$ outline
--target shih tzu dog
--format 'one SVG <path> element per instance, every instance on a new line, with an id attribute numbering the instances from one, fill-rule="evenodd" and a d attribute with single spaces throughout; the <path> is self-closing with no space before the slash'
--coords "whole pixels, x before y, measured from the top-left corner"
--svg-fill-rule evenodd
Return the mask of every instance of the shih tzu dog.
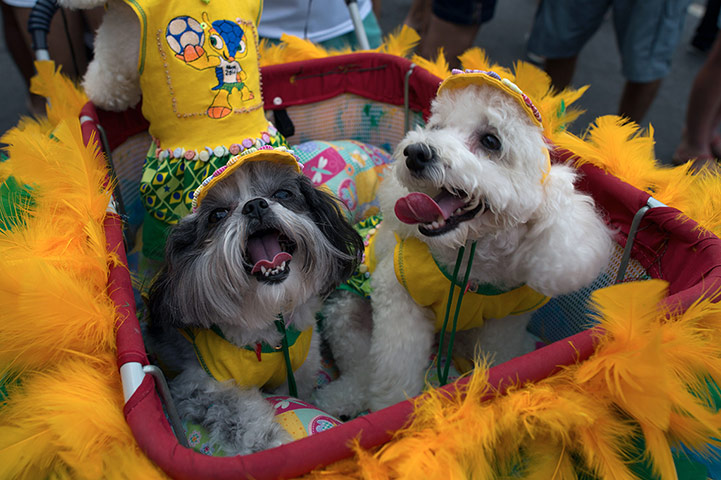
<path id="1" fill-rule="evenodd" d="M 171 382 L 171 390 L 182 418 L 207 428 L 210 439 L 229 455 L 253 452 L 291 441 L 288 433 L 275 421 L 272 406 L 262 398 L 261 390 L 287 395 L 286 362 L 292 364 L 298 397 L 308 401 L 315 386 L 320 359 L 318 334 L 314 331 L 315 315 L 324 296 L 354 271 L 363 248 L 361 239 L 346 220 L 333 196 L 313 187 L 311 181 L 303 175 L 294 155 L 285 149 L 262 148 L 236 157 L 206 180 L 195 192 L 192 212 L 171 229 L 166 248 L 166 263 L 151 286 L 148 303 L 151 341 L 166 369 L 179 373 Z"/>
<path id="2" fill-rule="evenodd" d="M 335 415 L 349 415 L 369 407 L 375 411 L 421 392 L 435 336 L 450 316 L 445 332 L 450 331 L 460 289 L 465 292 L 457 321 L 457 330 L 483 336 L 491 324 L 499 326 L 482 345 L 484 352 L 514 350 L 515 337 L 525 337 L 525 325 L 509 316 L 539 308 L 551 296 L 572 292 L 592 282 L 607 264 L 612 245 L 610 231 L 595 208 L 592 198 L 574 189 L 576 173 L 571 166 L 551 164 L 538 110 L 516 85 L 492 72 L 454 72 L 440 87 L 427 126 L 408 133 L 395 150 L 391 173 L 379 189 L 382 223 L 369 235 L 364 267 L 372 272 L 370 303 L 351 293 L 334 298 L 327 314 L 337 320 L 326 331 L 342 377 L 318 392 L 317 406 Z M 456 286 L 451 309 L 448 305 L 452 277 Z M 372 314 L 372 327 L 367 320 Z"/>

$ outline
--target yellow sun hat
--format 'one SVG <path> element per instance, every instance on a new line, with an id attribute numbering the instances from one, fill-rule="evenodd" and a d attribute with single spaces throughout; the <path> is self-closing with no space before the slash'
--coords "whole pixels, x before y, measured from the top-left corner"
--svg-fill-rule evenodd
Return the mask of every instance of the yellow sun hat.
<path id="1" fill-rule="evenodd" d="M 192 212 L 196 211 L 202 200 L 210 189 L 217 183 L 227 177 L 234 171 L 241 166 L 250 162 L 265 161 L 276 162 L 294 167 L 298 173 L 302 173 L 302 165 L 292 150 L 284 147 L 263 146 L 258 148 L 253 147 L 244 151 L 240 154 L 233 157 L 223 166 L 218 169 L 211 175 L 206 178 L 194 192 L 192 202 Z"/>
<path id="2" fill-rule="evenodd" d="M 528 96 L 523 93 L 519 87 L 509 80 L 501 77 L 496 73 L 491 71 L 475 70 L 465 70 L 453 69 L 452 74 L 443 81 L 439 87 L 437 93 L 441 93 L 444 90 L 462 88 L 471 85 L 488 85 L 498 89 L 515 99 L 517 103 L 521 106 L 535 125 L 542 127 L 542 121 L 540 113 Z"/>

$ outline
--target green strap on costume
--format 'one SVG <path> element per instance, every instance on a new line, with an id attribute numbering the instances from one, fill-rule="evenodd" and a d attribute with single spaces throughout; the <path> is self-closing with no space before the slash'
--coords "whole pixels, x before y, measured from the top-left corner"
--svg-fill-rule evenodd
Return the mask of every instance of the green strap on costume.
<path id="1" fill-rule="evenodd" d="M 275 347 L 258 343 L 255 348 L 246 346 L 239 347 L 226 339 L 219 328 L 187 328 L 178 330 L 192 345 L 200 366 L 211 376 L 219 381 L 233 380 L 238 385 L 244 387 L 264 387 L 272 390 L 288 381 L 293 391 L 293 371 L 303 364 L 308 354 L 312 337 L 312 327 L 300 332 L 292 326 L 286 328 L 281 316 L 275 323 L 277 330 L 282 334 L 281 343 Z"/>
<path id="2" fill-rule="evenodd" d="M 287 373 L 287 379 L 289 391 L 289 395 L 293 397 L 297 397 L 297 388 L 289 352 L 288 335 L 284 319 L 282 314 L 279 314 L 275 323 L 277 329 L 282 335 L 282 347 Z"/>
<path id="3" fill-rule="evenodd" d="M 439 382 L 441 386 L 446 385 L 450 368 L 457 324 L 463 298 L 465 291 L 465 287 L 468 283 L 476 248 L 476 242 L 473 242 L 471 248 L 463 283 L 460 287 L 459 295 L 455 309 L 452 327 L 450 332 L 445 364 L 442 369 L 441 364 L 441 354 L 453 298 L 454 289 L 457 282 L 458 273 L 461 265 L 465 248 L 462 246 L 459 250 L 449 290 L 449 295 L 443 325 L 440 334 L 438 351 L 436 363 Z"/>

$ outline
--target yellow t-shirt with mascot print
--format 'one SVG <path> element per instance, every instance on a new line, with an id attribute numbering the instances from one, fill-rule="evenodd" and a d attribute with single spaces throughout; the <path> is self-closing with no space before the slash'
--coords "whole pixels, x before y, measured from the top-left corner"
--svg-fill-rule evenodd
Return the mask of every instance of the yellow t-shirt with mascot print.
<path id="1" fill-rule="evenodd" d="M 152 259 L 162 260 L 167 229 L 190 212 L 193 193 L 202 181 L 240 152 L 265 145 L 286 146 L 283 137 L 265 117 L 261 88 L 257 26 L 262 10 L 262 2 L 258 0 L 125 0 L 136 14 L 140 25 L 140 46 L 138 67 L 143 95 L 142 112 L 150 124 L 149 131 L 154 140 L 145 163 L 140 185 L 142 201 L 147 213 L 143 226 L 143 253 Z"/>

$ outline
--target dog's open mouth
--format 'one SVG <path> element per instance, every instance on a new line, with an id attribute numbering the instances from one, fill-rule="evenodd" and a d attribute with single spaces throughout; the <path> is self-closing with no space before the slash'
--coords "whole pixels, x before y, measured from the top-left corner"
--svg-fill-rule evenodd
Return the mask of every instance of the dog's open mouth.
<path id="1" fill-rule="evenodd" d="M 442 188 L 440 193 L 433 198 L 424 193 L 414 192 L 398 200 L 395 205 L 394 211 L 399 220 L 408 224 L 420 224 L 419 232 L 427 236 L 437 236 L 454 229 L 461 223 L 471 219 L 484 210 L 486 206 L 485 201 L 481 198 L 470 197 L 464 192 L 456 192 L 452 193 Z"/>
<path id="2" fill-rule="evenodd" d="M 277 229 L 265 229 L 254 233 L 248 238 L 245 258 L 251 275 L 255 276 L 257 280 L 271 283 L 279 283 L 286 279 L 290 271 L 290 263 L 296 244 Z"/>

